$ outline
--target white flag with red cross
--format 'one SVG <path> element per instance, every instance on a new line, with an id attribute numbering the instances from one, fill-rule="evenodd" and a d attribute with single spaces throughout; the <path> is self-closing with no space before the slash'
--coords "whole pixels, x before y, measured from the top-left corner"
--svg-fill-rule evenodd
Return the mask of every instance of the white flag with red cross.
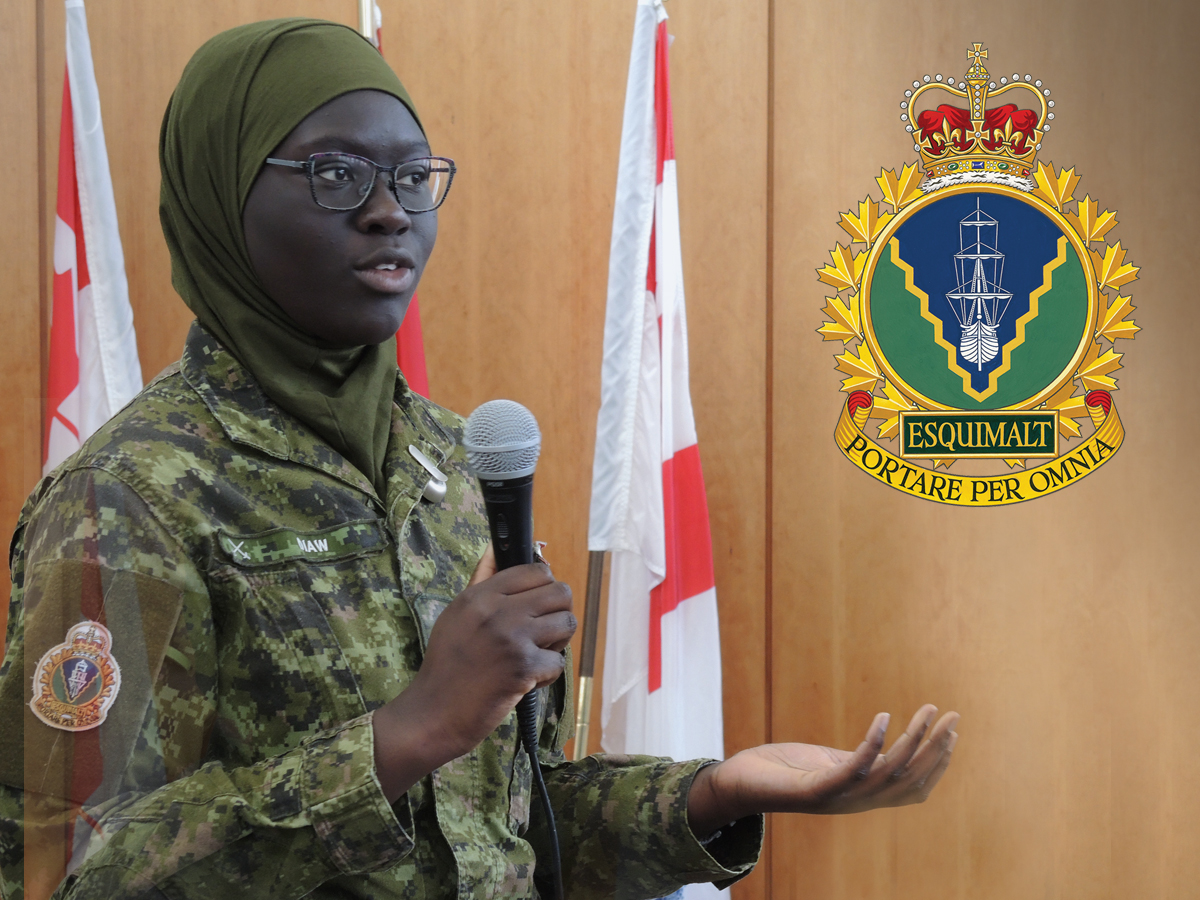
<path id="1" fill-rule="evenodd" d="M 54 250 L 53 301 L 43 447 L 43 472 L 50 472 L 141 389 L 142 381 L 111 179 L 83 0 L 66 0 L 66 65 L 61 122 Z"/>
<path id="2" fill-rule="evenodd" d="M 687 334 L 670 95 L 666 14 L 658 0 L 639 0 L 625 105 L 611 248 L 601 388 L 590 514 L 589 550 L 611 552 L 602 711 L 602 745 L 607 752 L 653 754 L 681 759 L 724 756 L 720 644 L 707 504 L 689 390 Z M 718 893 L 711 885 L 690 885 L 684 893 L 690 898 Z"/>

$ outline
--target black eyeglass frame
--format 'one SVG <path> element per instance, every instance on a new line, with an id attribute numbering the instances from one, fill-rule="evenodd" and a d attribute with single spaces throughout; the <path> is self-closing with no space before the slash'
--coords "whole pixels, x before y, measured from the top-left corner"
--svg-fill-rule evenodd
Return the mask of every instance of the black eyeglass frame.
<path id="1" fill-rule="evenodd" d="M 416 214 L 435 211 L 443 204 L 450 191 L 456 171 L 456 165 L 451 158 L 430 156 L 414 158 L 392 166 L 383 166 L 365 157 L 343 152 L 323 152 L 310 155 L 307 160 L 299 161 L 270 158 L 266 158 L 265 163 L 305 170 L 314 202 L 321 208 L 338 212 L 348 212 L 360 208 L 371 194 L 378 174 L 385 173 L 389 176 L 389 189 L 403 210 L 411 214 Z M 327 207 L 318 198 L 314 182 L 316 163 L 326 157 L 350 158 L 362 161 L 374 167 L 373 179 L 356 205 L 344 208 Z M 400 168 L 424 160 L 443 163 L 448 168 L 435 170 L 448 173 L 446 188 L 437 204 L 427 209 L 410 210 L 400 198 L 395 186 L 395 180 Z M 435 171 L 431 165 L 431 171 Z"/>

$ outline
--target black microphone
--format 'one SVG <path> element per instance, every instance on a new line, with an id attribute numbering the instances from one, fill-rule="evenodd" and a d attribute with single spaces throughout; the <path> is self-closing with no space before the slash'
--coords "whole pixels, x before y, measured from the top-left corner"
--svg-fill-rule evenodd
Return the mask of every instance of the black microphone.
<path id="1" fill-rule="evenodd" d="M 466 424 L 464 442 L 470 471 L 479 478 L 487 512 L 496 562 L 499 570 L 534 562 L 534 545 L 532 533 L 532 481 L 540 451 L 541 437 L 535 417 L 521 404 L 508 400 L 495 400 L 483 404 L 472 413 Z"/>
<path id="2" fill-rule="evenodd" d="M 533 562 L 535 558 L 532 528 L 532 480 L 540 452 L 541 436 L 535 417 L 525 407 L 514 401 L 499 399 L 482 404 L 468 418 L 463 441 L 469 470 L 479 479 L 487 513 L 495 558 L 499 570 Z M 536 689 L 526 694 L 517 705 L 518 729 L 521 743 L 527 753 L 546 817 L 551 841 L 554 880 L 557 900 L 564 898 L 558 840 L 553 812 L 538 760 L 538 695 Z"/>

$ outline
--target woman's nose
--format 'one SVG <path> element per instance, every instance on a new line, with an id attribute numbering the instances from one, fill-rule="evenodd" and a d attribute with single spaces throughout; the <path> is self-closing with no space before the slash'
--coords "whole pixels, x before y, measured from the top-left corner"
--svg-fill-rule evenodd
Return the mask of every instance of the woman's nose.
<path id="1" fill-rule="evenodd" d="M 367 199 L 359 209 L 357 224 L 361 231 L 378 231 L 388 234 L 401 233 L 408 230 L 412 224 L 410 215 L 400 204 L 392 187 L 392 177 L 380 173 L 375 182 Z"/>

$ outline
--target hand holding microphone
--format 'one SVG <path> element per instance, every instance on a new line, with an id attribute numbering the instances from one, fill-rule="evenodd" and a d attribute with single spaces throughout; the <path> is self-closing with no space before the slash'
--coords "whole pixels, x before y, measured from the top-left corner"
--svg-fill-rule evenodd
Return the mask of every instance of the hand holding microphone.
<path id="1" fill-rule="evenodd" d="M 565 666 L 562 652 L 576 630 L 569 587 L 556 581 L 546 565 L 532 563 L 532 476 L 540 447 L 540 435 L 529 411 L 513 403 L 532 422 L 532 446 L 510 450 L 512 431 L 490 429 L 488 445 L 473 445 L 470 421 L 467 438 L 469 466 L 478 474 L 490 460 L 489 477 L 481 478 L 493 536 L 492 554 L 484 555 L 470 583 L 442 613 L 431 633 L 422 664 L 409 688 L 375 713 L 377 771 L 386 796 L 393 802 L 425 774 L 474 748 L 498 726 L 524 696 L 559 679 Z M 490 515 L 493 506 L 502 510 L 497 516 Z"/>
<path id="2" fill-rule="evenodd" d="M 482 405 L 473 412 L 467 423 L 464 439 L 469 468 L 480 480 L 488 517 L 496 563 L 502 575 L 528 568 L 534 559 L 532 531 L 532 477 L 540 451 L 541 437 L 536 421 L 528 410 L 514 401 L 496 400 Z M 541 800 L 551 842 L 552 869 L 556 899 L 564 900 L 560 853 L 553 811 L 538 759 L 538 695 L 532 688 L 517 704 L 518 726 L 521 743 L 528 757 Z M 575 620 L 570 616 L 570 633 L 574 632 Z"/>

